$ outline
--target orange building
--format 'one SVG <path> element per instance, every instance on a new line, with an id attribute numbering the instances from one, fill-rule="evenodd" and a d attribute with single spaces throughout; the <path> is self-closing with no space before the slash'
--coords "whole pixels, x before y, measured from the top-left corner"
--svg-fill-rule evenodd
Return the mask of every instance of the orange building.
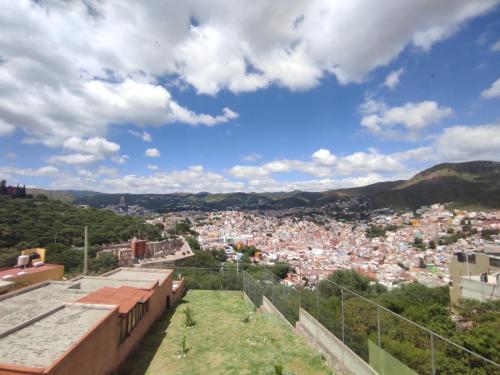
<path id="1" fill-rule="evenodd" d="M 66 282 L 46 282 L 34 285 L 0 296 L 0 374 L 69 374 L 73 375 L 86 374 L 108 374 L 116 371 L 141 339 L 156 319 L 182 295 L 184 287 L 183 280 L 173 282 L 173 271 L 162 269 L 120 268 L 98 277 L 82 277 Z"/>

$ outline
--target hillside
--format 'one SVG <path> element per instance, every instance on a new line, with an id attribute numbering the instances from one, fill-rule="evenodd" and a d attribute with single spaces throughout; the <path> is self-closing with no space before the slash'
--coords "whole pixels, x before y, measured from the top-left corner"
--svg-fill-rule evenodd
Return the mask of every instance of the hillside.
<path id="1" fill-rule="evenodd" d="M 84 243 L 84 226 L 89 226 L 89 242 L 91 246 L 127 240 L 135 236 L 140 232 L 142 237 L 153 239 L 160 238 L 159 229 L 155 226 L 146 224 L 139 218 L 119 216 L 110 211 L 91 208 L 80 208 L 57 201 L 50 201 L 38 199 L 13 199 L 9 197 L 0 197 L 0 268 L 9 265 L 14 261 L 17 254 L 17 249 L 52 246 L 56 244 L 67 249 L 71 247 L 81 247 Z"/>
<path id="2" fill-rule="evenodd" d="M 415 209 L 423 205 L 438 203 L 454 202 L 459 205 L 472 205 L 493 208 L 500 208 L 500 163 L 489 161 L 473 161 L 462 163 L 445 163 L 434 166 L 417 174 L 409 180 L 389 181 L 356 188 L 331 190 L 322 192 L 307 192 L 301 191 L 266 193 L 238 193 L 212 194 L 204 192 L 193 194 L 184 193 L 168 194 L 107 194 L 88 192 L 77 192 L 65 191 L 61 193 L 73 195 L 74 203 L 100 207 L 119 204 L 122 197 L 127 205 L 139 205 L 151 210 L 160 212 L 194 210 L 212 210 L 235 209 L 243 210 L 262 209 L 283 209 L 299 207 L 321 207 L 345 201 L 357 197 L 368 200 L 370 208 L 394 207 Z"/>

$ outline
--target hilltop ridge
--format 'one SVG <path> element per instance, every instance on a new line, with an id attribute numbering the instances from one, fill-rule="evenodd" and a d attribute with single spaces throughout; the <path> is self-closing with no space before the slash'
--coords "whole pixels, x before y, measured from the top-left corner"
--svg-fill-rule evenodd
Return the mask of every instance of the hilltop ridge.
<path id="1" fill-rule="evenodd" d="M 237 192 L 233 193 L 210 193 L 206 192 L 194 193 L 150 194 L 112 194 L 84 191 L 48 191 L 50 199 L 58 199 L 58 193 L 63 201 L 71 201 L 76 204 L 85 204 L 95 207 L 102 207 L 119 204 L 122 197 L 127 205 L 137 205 L 156 211 L 211 210 L 236 209 L 244 210 L 259 209 L 283 209 L 299 207 L 320 207 L 355 198 L 366 199 L 368 207 L 373 209 L 387 207 L 415 209 L 423 205 L 452 202 L 462 205 L 473 205 L 491 208 L 500 208 L 500 162 L 490 161 L 471 161 L 460 163 L 444 163 L 436 165 L 418 173 L 408 180 L 386 181 L 361 187 L 331 190 L 320 192 L 294 191 L 288 192 L 252 193 Z M 46 193 L 41 189 L 28 189 L 29 193 Z"/>

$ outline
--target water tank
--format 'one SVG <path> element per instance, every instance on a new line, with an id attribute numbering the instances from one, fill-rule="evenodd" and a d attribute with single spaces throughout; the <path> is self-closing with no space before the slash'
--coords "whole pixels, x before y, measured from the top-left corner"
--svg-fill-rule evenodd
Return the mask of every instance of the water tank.
<path id="1" fill-rule="evenodd" d="M 18 257 L 17 267 L 22 267 L 28 265 L 30 261 L 30 256 L 28 255 L 22 255 Z"/>
<path id="2" fill-rule="evenodd" d="M 44 265 L 44 262 L 40 261 L 36 262 L 34 262 L 33 265 L 35 267 L 40 267 Z"/>

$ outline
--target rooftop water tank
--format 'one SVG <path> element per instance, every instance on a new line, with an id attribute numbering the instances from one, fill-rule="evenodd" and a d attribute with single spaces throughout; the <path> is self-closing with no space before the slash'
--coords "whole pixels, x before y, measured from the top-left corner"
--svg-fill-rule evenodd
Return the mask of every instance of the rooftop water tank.
<path id="1" fill-rule="evenodd" d="M 30 260 L 30 256 L 28 255 L 22 255 L 18 257 L 17 267 L 22 267 L 28 265 Z"/>

